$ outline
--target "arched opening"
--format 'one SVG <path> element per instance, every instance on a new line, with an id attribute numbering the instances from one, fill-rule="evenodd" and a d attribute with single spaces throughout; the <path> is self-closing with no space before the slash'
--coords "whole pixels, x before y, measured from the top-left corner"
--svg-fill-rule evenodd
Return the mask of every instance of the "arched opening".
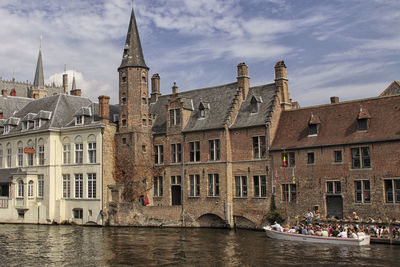
<path id="1" fill-rule="evenodd" d="M 256 224 L 252 221 L 242 216 L 234 216 L 234 223 L 237 228 L 248 229 L 254 229 L 256 228 Z"/>
<path id="2" fill-rule="evenodd" d="M 196 220 L 199 224 L 200 227 L 204 227 L 221 228 L 226 228 L 227 226 L 227 222 L 217 215 L 209 213 L 208 213 L 201 216 Z"/>

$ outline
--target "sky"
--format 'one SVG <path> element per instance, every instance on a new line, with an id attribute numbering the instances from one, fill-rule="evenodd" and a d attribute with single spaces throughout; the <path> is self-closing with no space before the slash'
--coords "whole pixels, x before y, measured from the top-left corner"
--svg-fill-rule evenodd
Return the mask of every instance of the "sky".
<path id="1" fill-rule="evenodd" d="M 400 79 L 400 0 L 135 0 L 133 4 L 135 11 L 146 64 L 150 69 L 150 74 L 159 73 L 161 80 L 161 94 L 170 94 L 173 82 L 177 83 L 180 91 L 190 90 L 235 82 L 238 63 L 245 62 L 249 67 L 251 86 L 274 83 L 274 63 L 284 59 L 288 72 L 290 97 L 303 107 L 329 103 L 330 96 L 338 96 L 341 101 L 378 96 L 392 81 Z M 73 74 L 83 95 L 95 101 L 99 95 L 110 95 L 112 103 L 118 103 L 118 74 L 117 69 L 120 65 L 132 6 L 131 0 L 0 0 L 0 77 L 9 81 L 13 76 L 19 81 L 33 81 L 40 43 L 40 36 L 43 36 L 42 46 L 45 82 L 61 84 L 65 63 L 71 84 Z"/>

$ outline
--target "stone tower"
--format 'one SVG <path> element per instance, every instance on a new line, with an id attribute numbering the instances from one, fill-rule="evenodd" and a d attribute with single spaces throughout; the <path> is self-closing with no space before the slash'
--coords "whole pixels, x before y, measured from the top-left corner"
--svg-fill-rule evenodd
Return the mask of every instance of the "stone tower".
<path id="1" fill-rule="evenodd" d="M 30 97 L 35 99 L 42 98 L 47 96 L 47 91 L 44 84 L 44 76 L 43 69 L 42 56 L 42 52 L 40 48 L 37 64 L 33 86 L 31 88 L 30 93 Z"/>
<path id="2" fill-rule="evenodd" d="M 117 182 L 121 182 L 124 187 L 123 196 L 124 200 L 131 201 L 143 197 L 147 189 L 147 183 L 151 181 L 151 155 L 152 151 L 151 144 L 151 125 L 149 125 L 149 117 L 148 76 L 149 69 L 145 63 L 135 17 L 134 10 L 132 9 L 126 40 L 123 51 L 122 62 L 118 69 L 119 75 L 119 124 L 118 131 L 115 138 L 116 144 L 116 167 L 115 178 Z"/>

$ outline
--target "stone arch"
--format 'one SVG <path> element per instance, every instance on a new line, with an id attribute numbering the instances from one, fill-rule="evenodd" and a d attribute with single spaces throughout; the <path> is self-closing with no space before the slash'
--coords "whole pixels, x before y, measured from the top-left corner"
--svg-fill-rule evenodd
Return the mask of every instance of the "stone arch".
<path id="1" fill-rule="evenodd" d="M 38 145 L 41 146 L 45 145 L 44 144 L 44 142 L 43 138 L 40 138 L 38 141 Z"/>
<path id="2" fill-rule="evenodd" d="M 243 216 L 234 216 L 234 223 L 237 228 L 250 229 L 255 229 L 257 228 L 257 224 L 253 221 Z"/>
<path id="3" fill-rule="evenodd" d="M 215 214 L 211 213 L 206 213 L 208 214 L 204 214 L 197 218 L 196 221 L 199 225 L 201 227 L 224 228 L 228 227 L 227 226 L 226 221 L 219 216 Z"/>
<path id="4" fill-rule="evenodd" d="M 31 148 L 33 147 L 33 142 L 30 138 L 27 143 L 28 147 L 32 147 Z"/>
<path id="5" fill-rule="evenodd" d="M 87 141 L 90 142 L 95 142 L 96 140 L 96 136 L 92 134 L 91 134 L 87 137 Z"/>
<path id="6" fill-rule="evenodd" d="M 82 142 L 82 137 L 79 135 L 75 137 L 74 142 L 77 143 L 82 143 L 83 141 Z"/>
<path id="7" fill-rule="evenodd" d="M 69 137 L 64 137 L 62 141 L 63 144 L 69 144 L 71 142 Z"/>

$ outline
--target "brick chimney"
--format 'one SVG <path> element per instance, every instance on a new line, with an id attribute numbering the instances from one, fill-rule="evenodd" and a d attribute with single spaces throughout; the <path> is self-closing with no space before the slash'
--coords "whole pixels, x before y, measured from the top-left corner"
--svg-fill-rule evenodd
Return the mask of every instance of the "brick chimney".
<path id="1" fill-rule="evenodd" d="M 176 82 L 174 82 L 174 84 L 172 88 L 172 93 L 173 95 L 177 95 L 178 93 L 178 85 L 177 87 Z"/>
<path id="2" fill-rule="evenodd" d="M 70 95 L 77 96 L 81 96 L 81 89 L 75 89 L 70 91 Z"/>
<path id="3" fill-rule="evenodd" d="M 98 97 L 99 103 L 99 118 L 102 123 L 108 124 L 109 122 L 109 103 L 110 97 L 108 96 L 103 95 Z"/>
<path id="4" fill-rule="evenodd" d="M 159 96 L 161 95 L 160 90 L 160 77 L 158 73 L 155 74 L 154 73 L 151 79 L 151 85 L 152 87 L 150 103 L 152 103 L 156 102 Z"/>
<path id="5" fill-rule="evenodd" d="M 331 104 L 339 103 L 339 97 L 335 96 L 331 96 L 333 97 L 330 97 Z"/>
<path id="6" fill-rule="evenodd" d="M 275 64 L 275 81 L 276 89 L 278 92 L 278 94 L 280 101 L 281 106 L 283 110 L 286 110 L 291 109 L 291 100 L 290 100 L 288 87 L 287 70 L 284 61 L 280 61 Z"/>
<path id="7" fill-rule="evenodd" d="M 7 93 L 7 89 L 4 89 L 3 88 L 2 93 L 3 98 L 7 98 L 8 94 Z"/>
<path id="8" fill-rule="evenodd" d="M 240 90 L 241 91 L 243 100 L 245 99 L 249 91 L 250 85 L 250 80 L 249 76 L 248 67 L 244 62 L 237 64 L 237 79 L 238 87 Z"/>
<path id="9" fill-rule="evenodd" d="M 64 74 L 63 75 L 63 85 L 64 93 L 67 94 L 68 94 L 68 74 L 66 73 Z"/>

